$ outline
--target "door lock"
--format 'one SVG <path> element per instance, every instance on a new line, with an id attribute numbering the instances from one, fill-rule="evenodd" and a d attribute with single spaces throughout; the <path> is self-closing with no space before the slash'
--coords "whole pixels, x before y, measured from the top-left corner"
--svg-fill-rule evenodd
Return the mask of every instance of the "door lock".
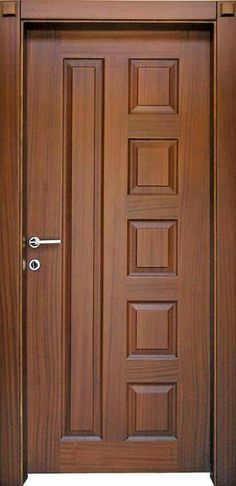
<path id="1" fill-rule="evenodd" d="M 31 259 L 28 264 L 30 270 L 33 271 L 38 271 L 40 269 L 41 265 L 40 261 L 37 259 Z"/>

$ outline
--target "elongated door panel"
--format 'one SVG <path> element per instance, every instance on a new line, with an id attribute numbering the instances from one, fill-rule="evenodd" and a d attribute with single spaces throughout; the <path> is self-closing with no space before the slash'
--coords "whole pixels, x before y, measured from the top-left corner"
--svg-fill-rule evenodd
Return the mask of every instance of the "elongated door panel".
<path id="1" fill-rule="evenodd" d="M 28 271 L 28 374 L 29 466 L 31 471 L 209 471 L 209 464 L 210 258 L 210 34 L 207 30 L 181 31 L 121 27 L 89 30 L 89 26 L 62 29 L 29 28 L 27 36 L 27 219 L 28 236 L 57 237 L 63 241 L 58 247 L 42 245 L 28 251 L 28 259 L 38 258 L 42 265 L 37 272 Z"/>

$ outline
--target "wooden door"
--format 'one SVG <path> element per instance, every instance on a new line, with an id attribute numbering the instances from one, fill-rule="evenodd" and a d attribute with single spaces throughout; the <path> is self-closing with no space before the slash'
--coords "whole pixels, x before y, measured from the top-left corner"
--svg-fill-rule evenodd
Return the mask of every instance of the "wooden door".
<path id="1" fill-rule="evenodd" d="M 44 245 L 28 250 L 28 261 L 37 257 L 41 263 L 39 271 L 27 271 L 28 395 L 28 428 L 29 472 L 124 471 L 209 471 L 210 310 L 210 34 L 207 30 L 170 27 L 102 25 L 31 26 L 27 31 L 26 122 L 27 154 L 27 234 L 47 238 L 61 238 L 61 245 Z"/>

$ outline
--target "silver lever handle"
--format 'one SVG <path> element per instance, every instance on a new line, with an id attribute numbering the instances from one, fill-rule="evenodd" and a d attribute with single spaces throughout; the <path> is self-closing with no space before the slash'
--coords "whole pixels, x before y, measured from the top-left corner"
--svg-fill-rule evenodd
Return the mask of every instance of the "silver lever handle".
<path id="1" fill-rule="evenodd" d="M 33 236 L 29 238 L 28 243 L 31 248 L 35 249 L 39 247 L 41 245 L 51 245 L 60 244 L 61 242 L 61 240 L 59 239 L 40 239 L 40 238 L 36 236 Z"/>

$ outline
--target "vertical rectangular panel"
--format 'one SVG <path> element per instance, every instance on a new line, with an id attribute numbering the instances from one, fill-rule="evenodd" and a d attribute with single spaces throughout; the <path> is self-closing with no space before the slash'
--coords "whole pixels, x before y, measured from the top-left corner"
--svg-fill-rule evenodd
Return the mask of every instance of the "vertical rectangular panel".
<path id="1" fill-rule="evenodd" d="M 23 442 L 23 414 L 22 350 L 21 307 L 21 251 L 22 243 L 20 210 L 21 178 L 20 155 L 20 9 L 19 2 L 0 2 L 0 146 L 0 219 L 1 223 L 0 234 L 0 267 L 1 271 L 0 286 L 0 434 L 0 485 L 20 486 L 23 482 L 26 475 L 27 468 L 23 469 L 23 450 L 26 446 Z"/>
<path id="2" fill-rule="evenodd" d="M 236 99 L 235 95 L 236 89 L 236 6 L 235 2 L 223 2 L 218 5 L 217 36 L 217 170 L 217 206 L 216 210 L 217 224 L 217 269 L 216 292 L 217 317 L 215 333 L 215 446 L 214 482 L 218 486 L 234 486 L 236 482 L 236 361 L 235 357 L 236 341 L 236 255 L 235 247 L 236 237 L 235 209 L 236 205 Z"/>
<path id="3" fill-rule="evenodd" d="M 67 389 L 70 396 L 70 413 L 67 433 L 81 435 L 100 435 L 100 322 L 101 318 L 100 311 L 100 236 L 101 230 L 100 221 L 101 203 L 100 199 L 101 187 L 100 181 L 101 159 L 102 105 L 102 60 L 78 60 L 76 61 L 67 61 L 65 65 L 66 115 L 66 172 L 68 181 L 67 216 L 66 222 L 71 228 L 67 230 L 68 239 L 67 244 L 71 250 L 66 271 L 71 274 L 68 278 L 67 299 L 68 309 L 66 320 L 67 332 L 70 336 L 69 351 L 70 369 L 67 378 L 69 382 Z"/>

